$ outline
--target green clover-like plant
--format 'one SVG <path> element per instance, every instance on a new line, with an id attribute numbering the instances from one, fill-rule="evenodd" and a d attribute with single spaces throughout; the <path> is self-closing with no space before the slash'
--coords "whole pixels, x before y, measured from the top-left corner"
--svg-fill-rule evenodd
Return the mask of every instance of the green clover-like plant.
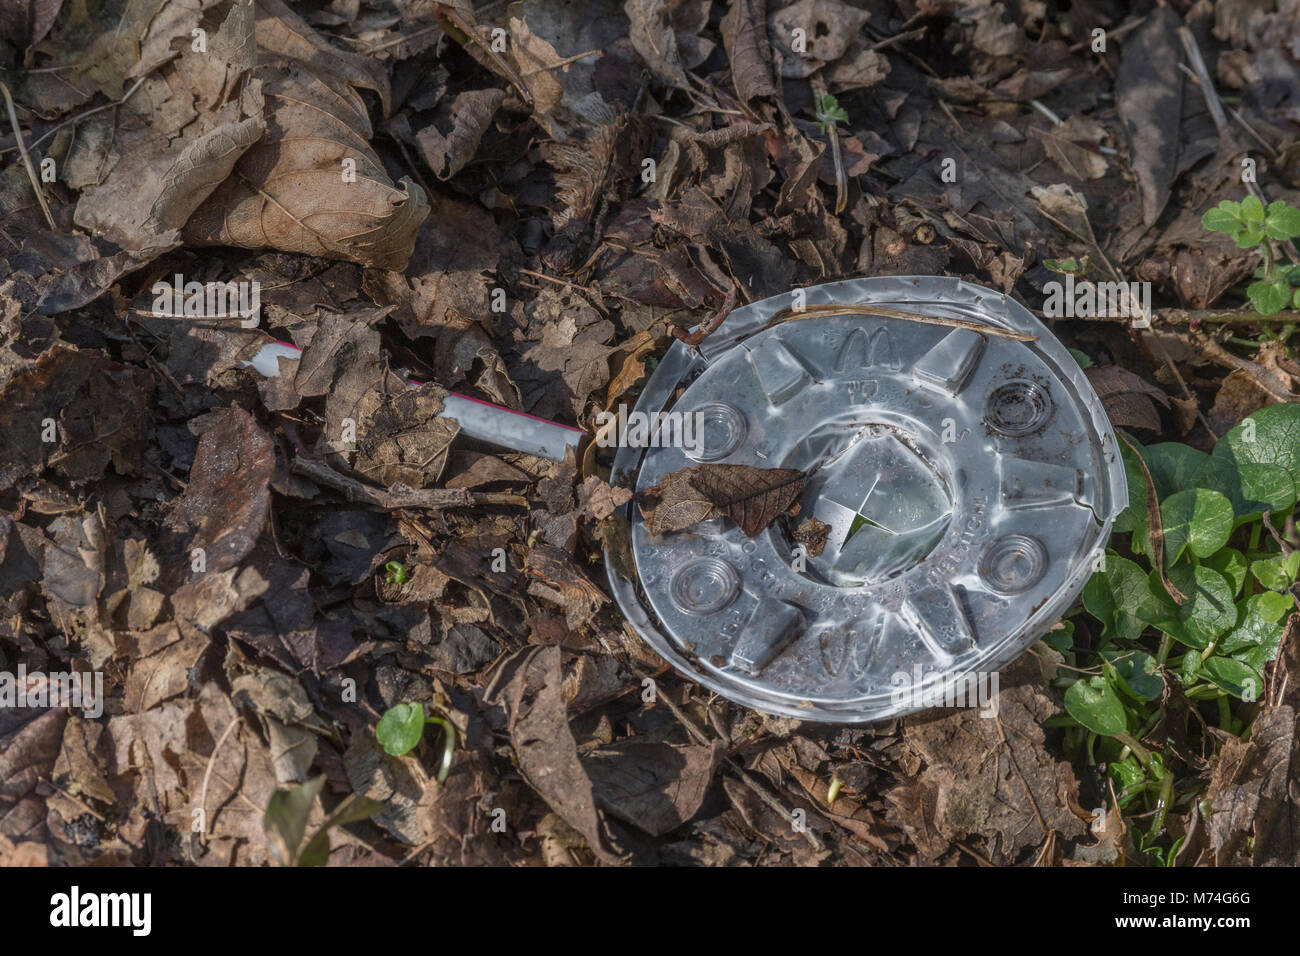
<path id="1" fill-rule="evenodd" d="M 1252 305 L 1261 315 L 1273 315 L 1290 305 L 1300 309 L 1300 265 L 1278 264 L 1273 241 L 1285 242 L 1300 236 L 1300 210 L 1282 201 L 1275 201 L 1266 206 L 1253 194 L 1238 202 L 1225 200 L 1202 215 L 1203 228 L 1227 235 L 1242 249 L 1258 248 L 1264 260 L 1255 273 L 1256 281 L 1247 286 L 1247 296 Z"/>

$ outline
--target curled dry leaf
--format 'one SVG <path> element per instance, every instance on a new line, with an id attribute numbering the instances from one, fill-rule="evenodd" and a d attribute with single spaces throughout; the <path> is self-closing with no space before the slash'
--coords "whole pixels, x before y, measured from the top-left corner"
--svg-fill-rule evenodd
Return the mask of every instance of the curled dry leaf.
<path id="1" fill-rule="evenodd" d="M 1133 373 L 1119 366 L 1092 366 L 1085 370 L 1085 375 L 1097 393 L 1113 425 L 1122 428 L 1136 428 L 1160 432 L 1160 418 L 1155 402 L 1166 408 L 1170 408 L 1170 399 L 1164 392 Z"/>
<path id="2" fill-rule="evenodd" d="M 437 122 L 423 129 L 417 134 L 417 142 L 422 156 L 439 179 L 447 180 L 461 170 L 473 157 L 483 136 L 504 98 L 503 91 L 496 89 L 466 91 L 457 95 L 449 107 L 439 109 L 438 118 L 450 127 L 445 134 L 439 130 Z"/>
<path id="3" fill-rule="evenodd" d="M 160 233 L 180 229 L 213 190 L 228 178 L 238 160 L 263 134 L 266 128 L 264 121 L 256 116 L 220 126 L 196 140 L 185 148 L 164 177 L 163 191 L 152 207 L 145 229 Z"/>
<path id="4" fill-rule="evenodd" d="M 254 75 L 262 82 L 267 132 L 238 159 L 233 172 L 192 215 L 183 232 L 186 243 L 278 249 L 353 261 L 375 268 L 403 270 L 413 248 L 416 233 L 429 211 L 424 192 L 406 177 L 395 187 L 369 144 L 373 131 L 358 86 L 377 90 L 387 113 L 388 87 L 382 68 L 372 60 L 334 50 L 307 25 L 276 0 L 260 0 L 256 28 L 257 46 L 266 56 Z"/>

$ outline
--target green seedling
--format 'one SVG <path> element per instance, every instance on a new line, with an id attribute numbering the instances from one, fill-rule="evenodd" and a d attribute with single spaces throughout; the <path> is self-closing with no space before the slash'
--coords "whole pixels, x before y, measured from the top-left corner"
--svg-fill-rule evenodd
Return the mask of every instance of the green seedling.
<path id="1" fill-rule="evenodd" d="M 849 119 L 847 112 L 839 105 L 837 100 L 833 95 L 823 94 L 815 100 L 815 113 L 817 124 L 829 139 L 836 176 L 836 195 L 835 214 L 839 215 L 845 208 L 847 201 L 847 175 L 844 169 L 839 137 L 836 127 L 837 123 L 847 123 Z"/>
<path id="2" fill-rule="evenodd" d="M 1066 749 L 1104 767 L 1121 809 L 1151 820 L 1145 831 L 1135 826 L 1135 846 L 1162 865 L 1171 865 L 1179 847 L 1163 835 L 1168 808 L 1194 794 L 1180 792 L 1168 747 L 1149 747 L 1152 732 L 1167 724 L 1166 703 L 1176 698 L 1212 708 L 1206 721 L 1231 734 L 1243 734 L 1252 711 L 1242 706 L 1258 699 L 1264 687 L 1264 668 L 1276 656 L 1290 618 L 1297 612 L 1294 594 L 1300 571 L 1300 540 L 1288 540 L 1286 526 L 1300 495 L 1300 404 L 1278 404 L 1262 409 L 1223 436 L 1209 454 L 1179 443 L 1122 447 L 1131 503 L 1116 521 L 1111 549 L 1082 592 L 1082 607 L 1101 625 L 1088 652 L 1073 648 L 1073 622 L 1044 639 L 1066 659 L 1055 684 L 1064 691 L 1065 715 L 1048 723 L 1066 728 Z M 1148 510 L 1148 475 L 1159 510 L 1160 534 L 1152 533 L 1153 517 Z"/>
<path id="3" fill-rule="evenodd" d="M 815 106 L 816 118 L 818 124 L 824 134 L 829 132 L 835 123 L 846 123 L 850 120 L 847 113 L 838 103 L 837 98 L 829 94 L 825 94 L 818 99 Z"/>
<path id="4" fill-rule="evenodd" d="M 456 743 L 455 729 L 451 722 L 442 716 L 426 716 L 422 703 L 413 702 L 395 705 L 387 710 L 382 716 L 376 727 L 376 737 L 387 753 L 393 756 L 403 756 L 415 748 L 423 737 L 424 729 L 427 724 L 434 724 L 442 729 L 443 748 L 436 776 L 437 782 L 442 783 L 450 771 Z"/>
<path id="5" fill-rule="evenodd" d="M 1202 218 L 1202 225 L 1207 229 L 1227 235 L 1242 249 L 1258 248 L 1263 260 L 1255 274 L 1256 281 L 1247 286 L 1247 296 L 1254 309 L 1262 315 L 1272 315 L 1289 306 L 1300 310 L 1300 264 L 1283 264 L 1278 262 L 1273 242 L 1285 242 L 1300 236 L 1300 210 L 1282 201 L 1275 201 L 1266 206 L 1253 194 L 1240 202 L 1225 200 L 1207 211 Z"/>
<path id="6" fill-rule="evenodd" d="M 398 561 L 390 561 L 383 565 L 386 573 L 385 579 L 388 584 L 400 586 L 405 584 L 410 578 L 410 572 L 404 564 Z"/>
<path id="7" fill-rule="evenodd" d="M 307 843 L 303 842 L 310 814 L 324 783 L 324 775 L 305 782 L 292 790 L 278 790 L 270 797 L 263 821 L 273 859 L 281 866 L 323 866 L 327 861 L 329 850 L 328 832 L 333 828 L 366 819 L 382 809 L 385 804 L 357 794 L 346 797 L 327 818 Z"/>

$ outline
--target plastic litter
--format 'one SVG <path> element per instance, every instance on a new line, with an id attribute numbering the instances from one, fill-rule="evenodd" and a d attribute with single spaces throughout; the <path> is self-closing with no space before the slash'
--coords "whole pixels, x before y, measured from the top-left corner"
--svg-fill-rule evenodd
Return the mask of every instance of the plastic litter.
<path id="1" fill-rule="evenodd" d="M 584 431 L 458 393 L 447 393 L 440 416 L 456 419 L 463 435 L 516 451 L 540 456 L 555 461 L 563 461 L 567 447 L 576 448 L 584 435 Z M 265 344 L 246 364 L 265 377 L 275 377 L 279 375 L 278 357 L 298 358 L 302 351 L 292 344 L 279 341 Z M 414 388 L 422 383 L 410 381 Z"/>
<path id="2" fill-rule="evenodd" d="M 607 556 L 608 578 L 622 612 L 649 644 L 678 670 L 731 700 L 773 714 L 840 723 L 864 722 L 909 714 L 936 688 L 996 671 L 1014 659 L 1059 618 L 1081 591 L 1128 496 L 1118 443 L 1100 403 L 1073 357 L 1028 310 L 1001 293 L 948 277 L 881 277 L 832 283 L 780 295 L 736 310 L 696 350 L 676 342 L 659 365 L 636 403 L 636 411 L 699 413 L 705 437 L 693 447 L 620 447 L 611 479 L 644 490 L 677 469 L 707 461 L 800 469 L 807 475 L 797 518 L 782 518 L 751 540 L 728 518 L 714 518 L 683 531 L 652 537 L 634 504 L 627 507 L 637 581 L 622 579 Z M 810 515 L 830 526 L 823 551 L 814 556 L 795 544 L 791 529 Z M 928 316 L 929 322 L 887 316 L 889 310 Z"/>

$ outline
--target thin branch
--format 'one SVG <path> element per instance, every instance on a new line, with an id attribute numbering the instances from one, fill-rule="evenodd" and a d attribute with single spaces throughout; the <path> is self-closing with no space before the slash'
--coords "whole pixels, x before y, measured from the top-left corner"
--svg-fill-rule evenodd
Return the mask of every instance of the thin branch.
<path id="1" fill-rule="evenodd" d="M 4 83 L 0 81 L 0 91 L 3 95 L 18 148 L 34 192 L 51 231 L 57 231 L 57 227 L 42 190 L 40 181 L 25 144 L 18 121 L 12 97 L 9 88 Z"/>
<path id="2" fill-rule="evenodd" d="M 322 462 L 296 456 L 291 465 L 292 472 L 306 477 L 343 493 L 349 501 L 369 503 L 385 510 L 416 509 L 439 510 L 447 508 L 499 505 L 528 507 L 526 497 L 508 493 L 472 492 L 462 489 L 415 489 L 400 484 L 384 490 L 374 488 L 341 474 Z"/>

